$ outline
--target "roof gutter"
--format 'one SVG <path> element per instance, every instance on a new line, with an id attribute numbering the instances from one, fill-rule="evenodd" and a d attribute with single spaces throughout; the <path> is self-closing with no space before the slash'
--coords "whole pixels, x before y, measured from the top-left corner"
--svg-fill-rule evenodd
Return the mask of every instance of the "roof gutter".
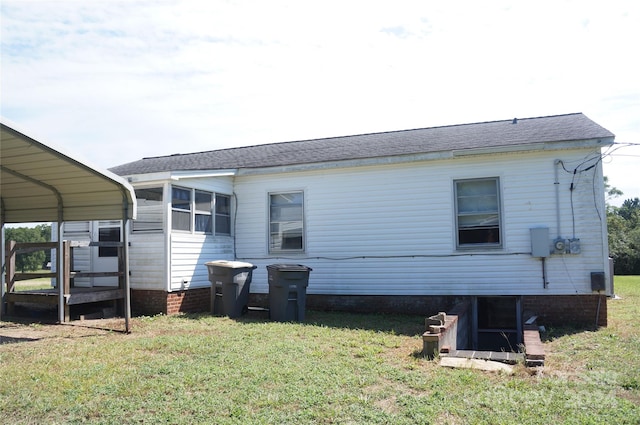
<path id="1" fill-rule="evenodd" d="M 390 156 L 385 157 L 367 158 L 347 160 L 339 160 L 327 162 L 310 163 L 254 168 L 239 168 L 236 175 L 243 176 L 283 173 L 305 171 L 328 170 L 334 169 L 367 166 L 388 165 L 412 162 L 445 159 L 452 159 L 452 151 L 446 151 L 444 152 L 438 152 L 417 154 Z"/>
<path id="2" fill-rule="evenodd" d="M 169 181 L 178 181 L 188 179 L 233 176 L 237 175 L 238 169 L 221 169 L 219 170 L 183 170 L 159 172 L 144 174 L 134 174 L 126 176 L 126 180 L 130 183 L 142 183 L 146 184 L 159 183 L 163 183 Z"/>
<path id="3" fill-rule="evenodd" d="M 456 150 L 382 157 L 299 164 L 254 168 L 238 168 L 235 175 L 242 176 L 273 174 L 303 171 L 328 170 L 341 168 L 367 166 L 388 165 L 422 161 L 449 159 L 479 155 L 533 151 L 545 151 L 584 148 L 598 148 L 614 144 L 614 137 L 607 138 L 578 140 L 574 141 L 554 142 L 530 143 L 520 145 L 502 146 Z"/>
<path id="4" fill-rule="evenodd" d="M 581 148 L 598 148 L 611 145 L 615 142 L 613 137 L 607 137 L 607 138 L 579 140 L 558 142 L 531 143 L 518 145 L 501 146 L 455 150 L 452 153 L 453 157 L 460 157 L 489 154 L 506 153 L 530 151 L 542 151 L 559 150 Z"/>
<path id="5" fill-rule="evenodd" d="M 237 169 L 220 169 L 222 170 L 206 171 L 201 170 L 187 171 L 175 171 L 171 173 L 171 180 L 177 181 L 185 179 L 207 178 L 218 177 L 233 176 L 237 174 Z"/>

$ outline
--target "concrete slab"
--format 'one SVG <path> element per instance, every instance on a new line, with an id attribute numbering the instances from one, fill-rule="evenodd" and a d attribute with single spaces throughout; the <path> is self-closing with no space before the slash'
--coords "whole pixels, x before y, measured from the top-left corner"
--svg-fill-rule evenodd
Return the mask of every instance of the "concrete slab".
<path id="1" fill-rule="evenodd" d="M 455 368 L 463 368 L 476 369 L 486 371 L 506 373 L 510 375 L 514 374 L 514 368 L 511 366 L 503 363 L 487 360 L 465 358 L 453 357 L 447 357 L 449 356 L 440 358 L 440 366 Z"/>

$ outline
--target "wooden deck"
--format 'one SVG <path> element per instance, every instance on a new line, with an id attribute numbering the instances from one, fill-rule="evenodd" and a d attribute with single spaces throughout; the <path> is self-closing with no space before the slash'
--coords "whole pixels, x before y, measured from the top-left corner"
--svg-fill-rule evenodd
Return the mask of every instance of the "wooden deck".
<path id="1" fill-rule="evenodd" d="M 65 299 L 64 306 L 64 310 L 65 322 L 71 321 L 71 317 L 70 306 L 106 301 L 113 301 L 117 302 L 124 299 L 124 290 L 116 287 L 76 287 L 70 289 L 68 294 L 63 295 Z M 5 294 L 7 306 L 7 314 L 11 316 L 15 314 L 15 303 L 28 303 L 55 306 L 59 305 L 59 292 L 57 288 L 44 289 L 21 291 L 17 291 Z"/>
<path id="2" fill-rule="evenodd" d="M 63 249 L 61 255 L 63 262 L 62 271 L 58 272 L 31 274 L 16 273 L 15 258 L 18 253 L 46 249 L 57 249 L 57 243 L 17 243 L 13 241 L 7 241 L 6 260 L 7 268 L 6 277 L 7 289 L 0 303 L 6 303 L 6 314 L 15 315 L 15 303 L 26 303 L 46 305 L 58 305 L 61 311 L 64 307 L 63 322 L 70 322 L 70 306 L 106 301 L 125 301 L 124 269 L 123 244 L 118 242 L 84 243 L 69 241 L 63 241 Z M 110 272 L 87 272 L 73 271 L 73 248 L 84 246 L 112 246 L 118 249 L 118 270 Z M 36 277 L 55 277 L 58 283 L 62 285 L 63 302 L 60 302 L 60 288 L 53 288 L 15 291 L 15 282 Z M 80 277 L 117 277 L 118 286 L 74 287 L 73 279 Z"/>
<path id="3" fill-rule="evenodd" d="M 116 287 L 90 287 L 86 288 L 80 287 L 75 287 L 70 289 L 70 293 L 64 296 L 66 300 L 65 304 L 73 305 L 112 300 L 119 300 L 124 298 L 124 290 Z M 10 303 L 21 302 L 58 305 L 59 289 L 52 288 L 50 289 L 43 289 L 12 292 L 6 294 L 7 302 Z"/>

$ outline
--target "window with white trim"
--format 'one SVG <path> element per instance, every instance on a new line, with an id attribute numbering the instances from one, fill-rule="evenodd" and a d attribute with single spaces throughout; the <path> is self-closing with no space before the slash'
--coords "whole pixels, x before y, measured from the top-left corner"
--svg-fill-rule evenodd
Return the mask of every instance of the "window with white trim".
<path id="1" fill-rule="evenodd" d="M 297 251 L 300 252 L 304 251 L 304 234 L 303 211 L 304 198 L 303 192 L 272 193 L 269 194 L 269 252 Z"/>
<path id="2" fill-rule="evenodd" d="M 231 197 L 227 195 L 215 194 L 215 233 L 218 235 L 231 235 Z"/>
<path id="3" fill-rule="evenodd" d="M 493 247 L 498 248 L 502 246 L 501 216 L 499 177 L 490 178 L 459 180 L 454 181 L 456 217 L 456 228 L 457 248 L 463 249 L 470 248 L 482 248 Z"/>
<path id="4" fill-rule="evenodd" d="M 171 226 L 172 230 L 199 233 L 204 233 L 211 234 L 213 227 L 213 193 L 195 189 L 173 186 L 171 189 L 172 196 L 171 209 Z"/>
<path id="5" fill-rule="evenodd" d="M 212 193 L 198 190 L 195 190 L 195 231 L 201 233 L 212 233 L 212 203 L 213 197 Z"/>
<path id="6" fill-rule="evenodd" d="M 191 210 L 192 202 L 192 190 L 173 186 L 172 189 L 172 230 L 191 231 L 191 225 L 192 219 L 191 215 L 192 209 Z"/>

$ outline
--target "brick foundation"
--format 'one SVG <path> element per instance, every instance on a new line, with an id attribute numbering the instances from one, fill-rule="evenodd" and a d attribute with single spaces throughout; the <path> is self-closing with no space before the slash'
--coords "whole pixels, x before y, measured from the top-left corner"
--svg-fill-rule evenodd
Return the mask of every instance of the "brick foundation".
<path id="1" fill-rule="evenodd" d="M 412 314 L 428 316 L 441 312 L 447 312 L 457 304 L 472 299 L 467 296 L 359 296 L 315 295 L 307 294 L 306 307 L 311 310 L 356 312 L 367 313 Z M 537 323 L 548 326 L 565 326 L 569 325 L 594 327 L 598 315 L 597 326 L 607 326 L 607 296 L 599 294 L 583 294 L 575 295 L 522 296 L 523 312 L 539 316 Z M 268 294 L 251 294 L 249 305 L 254 306 L 268 307 Z"/>
<path id="2" fill-rule="evenodd" d="M 563 295 L 541 296 L 523 296 L 523 310 L 530 313 L 538 316 L 537 322 L 542 325 L 549 326 L 564 326 L 569 325 L 593 327 L 598 326 L 607 327 L 607 302 L 608 298 L 604 295 L 598 294 L 582 294 L 580 295 Z"/>
<path id="3" fill-rule="evenodd" d="M 310 310 L 354 312 L 363 313 L 402 314 L 429 315 L 450 309 L 459 302 L 464 301 L 466 297 L 448 296 L 366 296 L 326 295 L 306 294 L 306 308 Z M 268 294 L 250 294 L 249 306 L 269 307 Z"/>
<path id="4" fill-rule="evenodd" d="M 144 315 L 165 314 L 169 315 L 186 312 L 203 312 L 210 311 L 210 288 L 199 288 L 188 290 L 171 292 L 144 290 L 131 290 L 131 307 L 133 315 Z"/>
<path id="5" fill-rule="evenodd" d="M 452 309 L 456 304 L 470 300 L 470 297 L 456 296 L 356 296 L 307 294 L 305 307 L 309 310 L 356 312 L 365 313 L 410 314 L 428 316 Z M 537 315 L 539 324 L 547 326 L 564 326 L 568 325 L 581 326 L 607 326 L 607 296 L 598 294 L 573 295 L 522 296 L 522 306 L 525 314 Z M 210 312 L 210 288 L 199 288 L 184 291 L 170 292 L 142 290 L 132 290 L 131 304 L 133 315 L 174 314 L 185 312 Z M 249 294 L 249 306 L 263 307 L 268 308 L 269 304 L 268 294 L 253 294 Z"/>

